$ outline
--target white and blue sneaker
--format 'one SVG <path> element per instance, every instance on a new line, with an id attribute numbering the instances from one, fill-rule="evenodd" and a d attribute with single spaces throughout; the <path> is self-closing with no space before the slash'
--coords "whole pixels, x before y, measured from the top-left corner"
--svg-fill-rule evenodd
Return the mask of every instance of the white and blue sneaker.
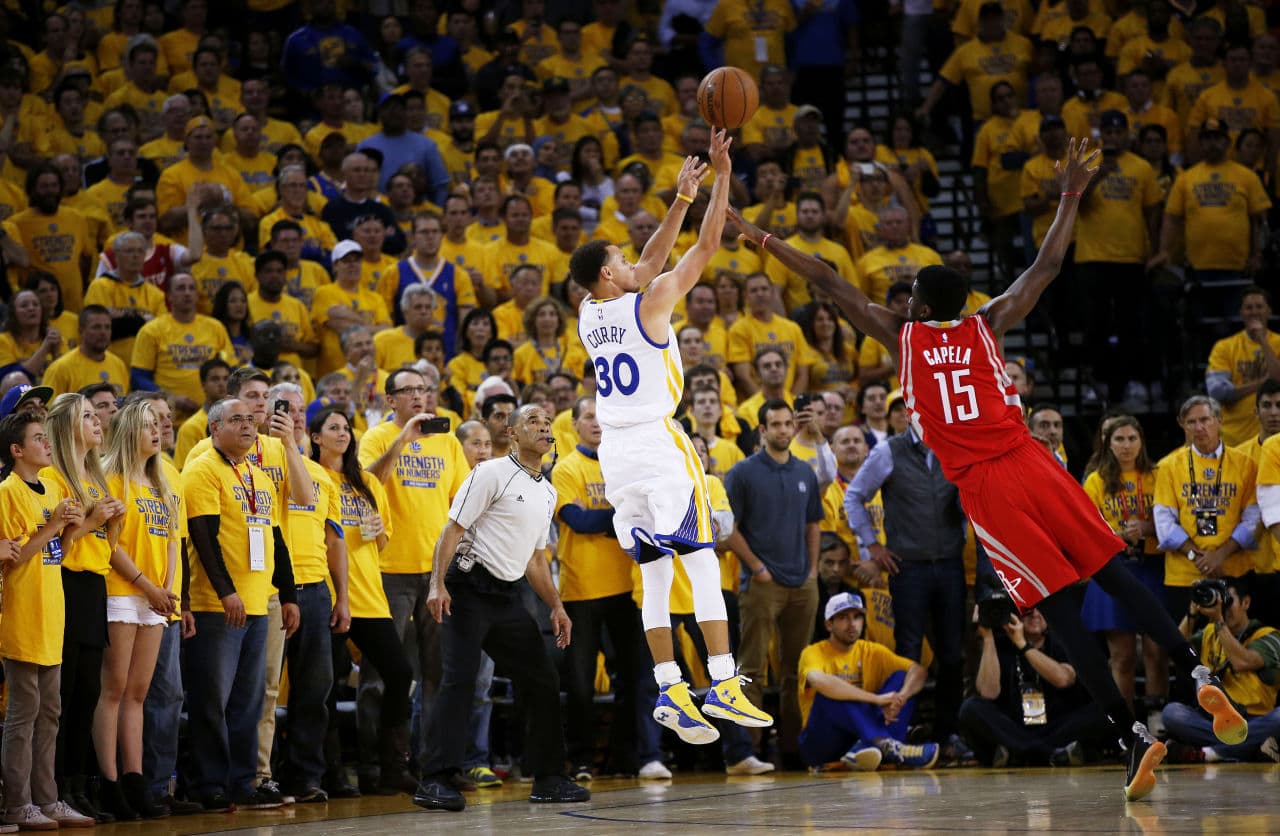
<path id="1" fill-rule="evenodd" d="M 875 771 L 882 762 L 883 753 L 879 747 L 860 739 L 841 757 L 841 761 L 851 769 L 857 771 Z"/>
<path id="2" fill-rule="evenodd" d="M 662 688 L 653 712 L 654 719 L 660 724 L 673 730 L 684 742 L 697 745 L 712 743 L 719 739 L 720 735 L 717 729 L 708 722 L 691 699 L 687 685 L 683 680 Z"/>

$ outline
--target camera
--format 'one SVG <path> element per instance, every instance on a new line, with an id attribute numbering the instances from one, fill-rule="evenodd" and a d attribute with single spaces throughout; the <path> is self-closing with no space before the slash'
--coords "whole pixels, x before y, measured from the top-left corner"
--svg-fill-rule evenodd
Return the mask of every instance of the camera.
<path id="1" fill-rule="evenodd" d="M 1222 602 L 1229 607 L 1232 596 L 1225 580 L 1219 579 L 1201 579 L 1192 584 L 1190 594 L 1191 601 L 1196 605 L 1203 608 L 1210 608 Z"/>
<path id="2" fill-rule="evenodd" d="M 1013 601 L 1003 588 L 997 588 L 987 585 L 985 589 L 979 590 L 977 604 L 978 621 L 980 625 L 989 629 L 995 630 L 1009 624 L 1017 614 L 1017 608 Z"/>

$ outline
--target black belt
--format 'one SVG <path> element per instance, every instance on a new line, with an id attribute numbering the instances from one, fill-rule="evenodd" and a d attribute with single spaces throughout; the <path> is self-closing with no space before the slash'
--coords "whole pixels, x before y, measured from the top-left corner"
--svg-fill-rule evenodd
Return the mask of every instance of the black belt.
<path id="1" fill-rule="evenodd" d="M 470 570 L 463 572 L 456 560 L 451 565 L 446 575 L 446 583 L 464 585 L 481 594 L 493 594 L 507 596 L 514 595 L 522 578 L 512 581 L 506 581 L 495 576 L 481 563 L 476 561 Z"/>
<path id="2" fill-rule="evenodd" d="M 305 583 L 299 584 L 295 584 L 295 590 L 298 591 L 319 587 L 327 587 L 327 581 L 318 581 L 316 582 Z"/>

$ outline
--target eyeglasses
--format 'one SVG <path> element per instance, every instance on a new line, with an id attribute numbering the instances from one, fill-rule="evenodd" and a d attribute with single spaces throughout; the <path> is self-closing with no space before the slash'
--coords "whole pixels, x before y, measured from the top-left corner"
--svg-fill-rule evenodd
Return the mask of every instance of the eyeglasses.
<path id="1" fill-rule="evenodd" d="M 438 392 L 438 387 L 432 386 L 405 386 L 392 391 L 392 395 L 399 395 L 403 394 L 414 395 L 424 395 L 430 393 Z"/>
<path id="2" fill-rule="evenodd" d="M 257 425 L 253 415 L 233 415 L 224 419 L 224 421 L 234 427 L 248 427 Z"/>

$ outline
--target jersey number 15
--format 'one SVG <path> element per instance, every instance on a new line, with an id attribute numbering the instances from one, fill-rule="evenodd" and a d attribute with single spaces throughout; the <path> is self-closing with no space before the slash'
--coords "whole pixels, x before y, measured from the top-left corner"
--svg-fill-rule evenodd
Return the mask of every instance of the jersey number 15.
<path id="1" fill-rule="evenodd" d="M 958 369 L 951 371 L 949 378 L 946 372 L 936 372 L 932 375 L 938 384 L 945 423 L 950 424 L 975 420 L 978 416 L 978 407 L 975 388 L 970 384 L 964 383 L 963 379 L 970 374 L 970 369 Z M 957 403 L 953 412 L 952 401 L 962 397 L 963 401 Z"/>

